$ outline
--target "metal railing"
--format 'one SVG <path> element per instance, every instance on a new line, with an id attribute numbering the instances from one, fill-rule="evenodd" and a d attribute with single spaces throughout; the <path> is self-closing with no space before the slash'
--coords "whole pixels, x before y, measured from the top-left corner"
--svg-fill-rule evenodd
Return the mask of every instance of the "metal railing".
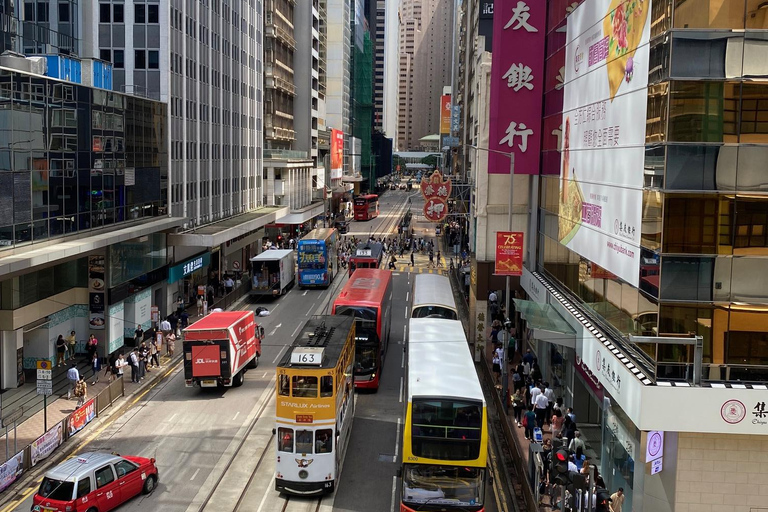
<path id="1" fill-rule="evenodd" d="M 213 304 L 209 306 L 209 309 L 220 308 L 225 310 L 250 291 L 251 287 L 251 281 L 250 274 L 243 272 L 240 286 L 234 287 L 232 291 L 220 297 L 215 297 Z"/>

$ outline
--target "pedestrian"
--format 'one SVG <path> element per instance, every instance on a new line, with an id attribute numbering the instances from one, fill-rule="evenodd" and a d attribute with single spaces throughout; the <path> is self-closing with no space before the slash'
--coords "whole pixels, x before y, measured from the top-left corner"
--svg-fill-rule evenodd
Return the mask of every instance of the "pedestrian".
<path id="1" fill-rule="evenodd" d="M 231 276 L 229 275 L 225 278 L 224 283 L 225 289 L 225 293 L 228 294 L 232 292 L 234 287 L 234 281 L 233 281 Z"/>
<path id="2" fill-rule="evenodd" d="M 149 370 L 147 369 L 147 365 L 149 357 L 149 350 L 145 342 L 142 342 L 141 346 L 139 350 L 139 371 L 140 379 L 144 379 L 146 374 Z"/>
<path id="3" fill-rule="evenodd" d="M 118 357 L 115 364 L 116 378 L 124 378 L 124 368 L 129 365 L 129 362 L 125 360 L 125 355 L 121 352 Z"/>
<path id="4" fill-rule="evenodd" d="M 180 295 L 177 300 L 177 311 L 179 314 L 184 310 L 185 304 L 183 297 Z"/>
<path id="5" fill-rule="evenodd" d="M 625 498 L 623 487 L 619 487 L 615 493 L 610 496 L 611 501 L 610 506 L 610 510 L 613 512 L 622 512 L 622 508 Z"/>
<path id="6" fill-rule="evenodd" d="M 550 386 L 549 382 L 544 382 L 544 394 L 547 398 L 548 401 L 548 405 L 546 413 L 546 417 L 548 424 L 552 416 L 553 407 L 555 402 L 554 391 Z"/>
<path id="7" fill-rule="evenodd" d="M 198 295 L 197 298 L 197 315 L 202 317 L 203 313 L 203 299 L 202 295 Z"/>
<path id="8" fill-rule="evenodd" d="M 522 359 L 524 363 L 532 364 L 534 360 L 534 356 L 530 348 L 528 348 L 525 354 Z"/>
<path id="9" fill-rule="evenodd" d="M 74 394 L 77 398 L 76 409 L 84 405 L 87 394 L 87 386 L 84 376 L 80 376 L 74 387 Z"/>
<path id="10" fill-rule="evenodd" d="M 92 333 L 89 337 L 86 348 L 88 356 L 88 362 L 92 361 L 93 355 L 97 352 L 98 348 L 98 339 Z"/>
<path id="11" fill-rule="evenodd" d="M 553 437 L 560 438 L 562 435 L 562 430 L 564 422 L 564 418 L 561 411 L 559 409 L 555 409 L 550 419 L 551 431 Z"/>
<path id="12" fill-rule="evenodd" d="M 116 378 L 117 374 L 117 364 L 118 356 L 115 352 L 109 356 L 107 369 L 106 367 L 105 372 L 105 377 L 108 377 L 108 383 L 110 383 Z"/>
<path id="13" fill-rule="evenodd" d="M 524 388 L 520 387 L 515 390 L 512 401 L 514 416 L 518 429 L 521 427 L 521 422 L 523 411 L 525 407 L 525 393 Z"/>
<path id="14" fill-rule="evenodd" d="M 441 255 L 441 252 L 438 250 L 436 258 L 437 263 L 436 264 L 438 268 L 443 266 Z"/>
<path id="15" fill-rule="evenodd" d="M 144 330 L 143 330 L 141 325 L 139 324 L 136 328 L 134 332 L 134 345 L 137 346 L 140 344 L 144 337 Z"/>
<path id="16" fill-rule="evenodd" d="M 178 330 L 177 332 L 179 322 L 179 318 L 174 314 L 176 313 L 172 313 L 172 314 L 168 316 L 168 322 L 170 323 L 171 331 L 171 332 L 176 333 L 177 337 L 178 335 Z"/>
<path id="17" fill-rule="evenodd" d="M 492 358 L 492 367 L 494 375 L 494 382 L 496 387 L 500 389 L 501 362 L 499 357 L 497 351 L 494 351 Z"/>
<path id="18" fill-rule="evenodd" d="M 548 408 L 548 400 L 544 393 L 540 392 L 535 399 L 534 403 L 534 407 L 537 423 L 538 428 L 542 429 L 545 421 Z"/>
<path id="19" fill-rule="evenodd" d="M 156 340 L 154 338 L 150 340 L 149 345 L 150 363 L 150 367 L 159 367 L 159 350 L 157 346 Z"/>
<path id="20" fill-rule="evenodd" d="M 169 334 L 171 331 L 171 323 L 170 323 L 168 318 L 167 318 L 160 322 L 159 328 L 163 333 L 165 335 Z"/>
<path id="21" fill-rule="evenodd" d="M 434 264 L 434 253 L 430 250 L 428 254 L 429 259 L 428 268 L 433 268 Z"/>
<path id="22" fill-rule="evenodd" d="M 581 470 L 586 460 L 586 457 L 583 452 L 583 448 L 581 446 L 577 447 L 573 456 L 574 462 L 576 465 L 578 470 Z"/>
<path id="23" fill-rule="evenodd" d="M 393 270 L 397 268 L 396 267 L 395 265 L 397 261 L 396 256 L 395 258 L 394 253 L 390 258 L 389 265 L 389 269 Z"/>
<path id="24" fill-rule="evenodd" d="M 66 364 L 66 358 L 67 342 L 61 334 L 59 334 L 55 346 L 56 346 L 57 358 L 57 367 L 60 367 L 62 364 Z"/>
<path id="25" fill-rule="evenodd" d="M 172 333 L 168 336 L 167 341 L 167 355 L 172 358 L 174 354 L 175 346 L 175 342 L 176 338 L 175 334 Z"/>
<path id="26" fill-rule="evenodd" d="M 581 434 L 579 430 L 575 430 L 574 434 L 574 438 L 569 442 L 568 448 L 570 451 L 575 452 L 581 447 L 582 452 L 585 448 L 585 443 L 581 438 Z"/>
<path id="27" fill-rule="evenodd" d="M 411 251 L 410 256 L 410 266 L 413 267 L 414 265 L 414 253 L 415 252 Z"/>
<path id="28" fill-rule="evenodd" d="M 566 415 L 564 419 L 561 438 L 565 439 L 563 446 L 568 447 L 573 439 L 575 439 L 576 424 L 570 417 Z"/>
<path id="29" fill-rule="evenodd" d="M 576 420 L 576 416 L 574 412 L 572 407 L 568 407 L 566 411 L 566 416 L 568 416 L 575 424 Z"/>
<path id="30" fill-rule="evenodd" d="M 532 442 L 533 442 L 533 430 L 536 424 L 536 416 L 533 410 L 533 406 L 529 405 L 527 410 L 523 416 L 523 422 L 524 432 L 525 438 Z"/>
<path id="31" fill-rule="evenodd" d="M 66 339 L 69 355 L 69 360 L 74 360 L 75 356 L 76 346 L 76 342 L 77 344 L 76 337 L 74 329 Z"/>
<path id="32" fill-rule="evenodd" d="M 80 375 L 76 363 L 72 363 L 67 373 L 67 378 L 69 382 L 69 385 L 67 393 L 67 399 L 70 399 L 77 383 L 80 379 Z"/>
<path id="33" fill-rule="evenodd" d="M 181 315 L 180 316 L 180 324 L 181 330 L 186 329 L 189 323 L 189 315 L 186 311 L 182 311 Z"/>
<path id="34" fill-rule="evenodd" d="M 93 376 L 92 385 L 95 385 L 99 380 L 99 374 L 101 370 L 101 362 L 99 357 L 97 353 L 94 353 L 92 357 L 91 365 L 93 372 Z"/>
<path id="35" fill-rule="evenodd" d="M 137 346 L 129 355 L 129 363 L 131 367 L 131 378 L 132 382 L 139 383 L 140 381 L 139 366 L 140 360 L 139 353 L 139 349 Z"/>

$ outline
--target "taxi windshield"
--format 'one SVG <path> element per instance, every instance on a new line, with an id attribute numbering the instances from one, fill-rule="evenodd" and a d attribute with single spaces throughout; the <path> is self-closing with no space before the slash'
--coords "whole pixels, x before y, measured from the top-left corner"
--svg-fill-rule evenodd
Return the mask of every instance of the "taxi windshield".
<path id="1" fill-rule="evenodd" d="M 39 496 L 52 500 L 63 501 L 69 501 L 73 499 L 74 484 L 73 482 L 63 481 L 45 477 L 42 482 L 38 492 Z"/>

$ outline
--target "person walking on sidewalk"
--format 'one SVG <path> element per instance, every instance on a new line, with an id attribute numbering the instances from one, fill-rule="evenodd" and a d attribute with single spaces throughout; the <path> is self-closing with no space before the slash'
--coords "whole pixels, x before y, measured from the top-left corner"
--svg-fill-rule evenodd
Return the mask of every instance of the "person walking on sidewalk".
<path id="1" fill-rule="evenodd" d="M 188 327 L 189 323 L 189 314 L 185 311 L 183 311 L 180 316 L 180 327 L 181 331 L 182 331 Z"/>
<path id="2" fill-rule="evenodd" d="M 523 416 L 523 422 L 524 432 L 525 438 L 532 442 L 533 442 L 533 430 L 536 425 L 536 416 L 533 410 L 533 406 L 528 405 L 528 409 Z"/>
<path id="3" fill-rule="evenodd" d="M 436 268 L 444 267 L 443 266 L 441 252 L 438 250 L 436 257 Z"/>
<path id="4" fill-rule="evenodd" d="M 549 403 L 547 398 L 543 393 L 539 393 L 536 397 L 533 405 L 534 405 L 537 427 L 543 430 L 543 426 L 546 419 L 546 415 L 548 408 Z"/>
<path id="5" fill-rule="evenodd" d="M 80 379 L 80 375 L 76 363 L 72 363 L 71 366 L 67 372 L 67 378 L 69 382 L 69 385 L 67 393 L 67 400 L 71 399 L 72 393 L 74 392 L 76 384 Z"/>
<path id="6" fill-rule="evenodd" d="M 150 353 L 149 366 L 152 367 L 159 367 L 159 357 L 157 344 L 154 338 L 150 340 L 149 347 L 149 355 Z"/>
<path id="7" fill-rule="evenodd" d="M 554 390 L 550 386 L 549 382 L 544 382 L 543 384 L 545 388 L 544 390 L 544 394 L 547 398 L 548 402 L 548 405 L 546 413 L 546 419 L 547 423 L 550 423 L 552 416 L 553 407 L 555 402 Z"/>
<path id="8" fill-rule="evenodd" d="M 76 337 L 76 332 L 73 330 L 67 338 L 66 337 L 69 359 L 74 361 L 75 356 L 76 342 L 77 344 Z"/>
<path id="9" fill-rule="evenodd" d="M 625 498 L 623 487 L 619 487 L 617 491 L 609 497 L 611 498 L 610 509 L 613 512 L 622 512 L 622 508 Z"/>
<path id="10" fill-rule="evenodd" d="M 84 405 L 87 395 L 87 386 L 84 376 L 81 376 L 75 385 L 74 394 L 77 398 L 76 408 L 79 408 Z"/>
<path id="11" fill-rule="evenodd" d="M 167 353 L 166 355 L 172 358 L 174 353 L 175 347 L 175 343 L 176 337 L 174 333 L 172 333 L 168 336 L 167 341 Z"/>
<path id="12" fill-rule="evenodd" d="M 415 263 L 414 260 L 414 253 L 413 250 L 410 254 L 410 266 L 413 267 Z"/>
<path id="13" fill-rule="evenodd" d="M 134 332 L 134 346 L 138 346 L 143 339 L 144 337 L 144 331 L 139 323 L 136 328 Z"/>
<path id="14" fill-rule="evenodd" d="M 559 409 L 555 409 L 551 417 L 550 421 L 551 427 L 551 431 L 553 438 L 560 438 L 562 434 L 562 430 L 564 422 L 564 418 L 561 411 Z"/>
<path id="15" fill-rule="evenodd" d="M 129 355 L 129 363 L 131 367 L 131 376 L 132 382 L 138 383 L 140 382 L 139 367 L 139 350 L 137 346 Z"/>
<path id="16" fill-rule="evenodd" d="M 87 350 L 88 357 L 87 361 L 89 362 L 93 360 L 93 355 L 97 352 L 98 348 L 98 341 L 94 334 L 91 334 L 87 342 L 86 350 Z"/>
<path id="17" fill-rule="evenodd" d="M 202 317 L 203 313 L 203 297 L 202 295 L 198 295 L 196 303 L 197 303 L 197 315 Z"/>
<path id="18" fill-rule="evenodd" d="M 518 387 L 515 391 L 513 396 L 512 401 L 514 416 L 515 421 L 518 428 L 522 427 L 521 426 L 522 415 L 525 408 L 525 392 L 522 387 Z"/>
<path id="19" fill-rule="evenodd" d="M 139 375 L 141 380 L 143 380 L 147 371 L 147 364 L 149 356 L 149 351 L 147 346 L 145 342 L 142 342 L 139 351 Z"/>
<path id="20" fill-rule="evenodd" d="M 56 343 L 57 361 L 57 367 L 59 367 L 63 364 L 66 364 L 66 357 L 67 343 L 62 334 L 60 334 L 57 339 Z"/>
<path id="21" fill-rule="evenodd" d="M 576 452 L 579 448 L 583 451 L 586 447 L 584 442 L 581 438 L 581 433 L 577 429 L 574 433 L 574 438 L 569 442 L 568 449 L 573 452 Z"/>
<path id="22" fill-rule="evenodd" d="M 98 353 L 94 352 L 92 356 L 91 365 L 93 372 L 93 376 L 92 385 L 95 385 L 99 380 L 99 374 L 102 368 L 100 359 Z"/>

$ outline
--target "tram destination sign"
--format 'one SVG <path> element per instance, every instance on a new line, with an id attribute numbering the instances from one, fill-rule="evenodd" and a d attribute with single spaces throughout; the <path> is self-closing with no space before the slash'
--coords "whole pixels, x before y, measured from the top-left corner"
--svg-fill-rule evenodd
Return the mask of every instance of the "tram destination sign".
<path id="1" fill-rule="evenodd" d="M 317 347 L 296 347 L 291 354 L 291 364 L 317 366 L 322 365 L 324 349 Z"/>

